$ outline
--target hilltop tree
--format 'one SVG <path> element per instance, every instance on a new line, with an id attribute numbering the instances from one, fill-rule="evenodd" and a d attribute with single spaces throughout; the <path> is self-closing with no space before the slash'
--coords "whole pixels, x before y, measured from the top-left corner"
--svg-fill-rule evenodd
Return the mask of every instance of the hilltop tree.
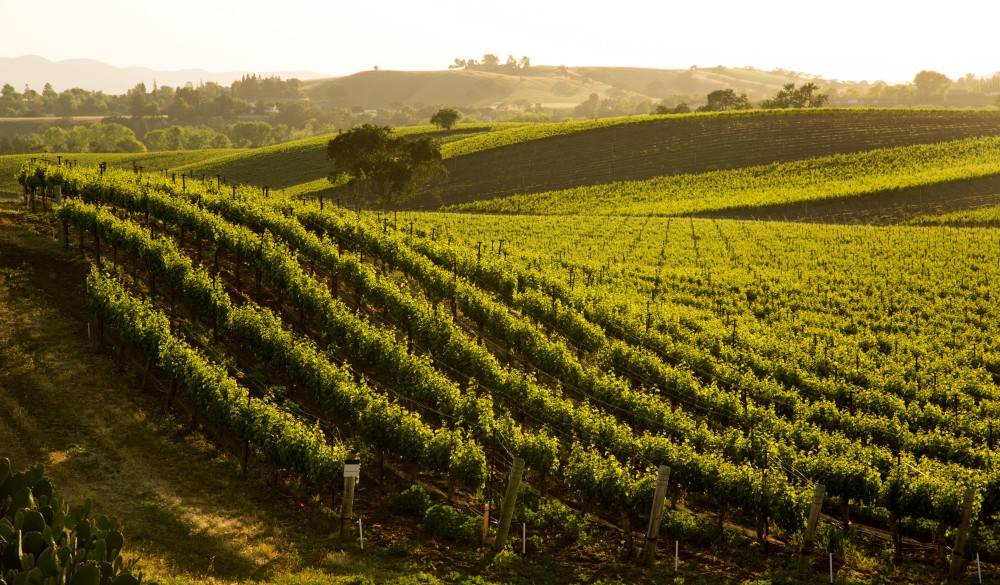
<path id="1" fill-rule="evenodd" d="M 673 107 L 669 107 L 663 104 L 658 104 L 650 113 L 654 115 L 679 114 L 690 113 L 690 108 L 687 103 L 682 102 Z"/>
<path id="2" fill-rule="evenodd" d="M 707 96 L 707 103 L 698 109 L 698 111 L 717 111 L 740 110 L 748 110 L 752 107 L 745 93 L 737 95 L 733 89 L 711 91 Z"/>
<path id="3" fill-rule="evenodd" d="M 334 166 L 327 178 L 336 186 L 352 189 L 359 199 L 373 199 L 376 204 L 386 209 L 414 196 L 418 190 L 444 178 L 447 172 L 443 164 L 439 143 L 427 137 L 412 140 L 396 135 L 390 127 L 365 124 L 339 134 L 328 143 L 327 153 Z"/>
<path id="4" fill-rule="evenodd" d="M 818 93 L 818 86 L 811 82 L 796 88 L 794 83 L 785 84 L 782 89 L 772 98 L 764 100 L 761 104 L 761 108 L 766 109 L 793 108 L 808 108 L 821 107 L 827 105 L 829 97 L 828 94 L 822 94 Z"/>
<path id="5" fill-rule="evenodd" d="M 440 127 L 446 130 L 450 130 L 462 115 L 455 108 L 442 108 L 435 113 L 430 119 L 431 123 Z"/>
<path id="6" fill-rule="evenodd" d="M 939 103 L 943 101 L 953 81 L 945 75 L 934 71 L 923 70 L 914 77 L 914 84 L 917 98 L 920 103 Z"/>

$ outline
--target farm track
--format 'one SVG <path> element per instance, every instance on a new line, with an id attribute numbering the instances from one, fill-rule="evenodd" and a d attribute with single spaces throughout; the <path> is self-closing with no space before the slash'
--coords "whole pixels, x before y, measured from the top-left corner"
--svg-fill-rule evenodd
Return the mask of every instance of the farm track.
<path id="1" fill-rule="evenodd" d="M 1000 115 L 928 111 L 895 112 L 831 111 L 827 112 L 763 115 L 667 118 L 573 133 L 481 151 L 447 160 L 450 177 L 440 190 L 440 200 L 425 198 L 413 201 L 411 208 L 435 209 L 442 201 L 449 204 L 619 181 L 648 179 L 659 176 L 694 173 L 808 159 L 823 156 L 1000 134 Z"/>

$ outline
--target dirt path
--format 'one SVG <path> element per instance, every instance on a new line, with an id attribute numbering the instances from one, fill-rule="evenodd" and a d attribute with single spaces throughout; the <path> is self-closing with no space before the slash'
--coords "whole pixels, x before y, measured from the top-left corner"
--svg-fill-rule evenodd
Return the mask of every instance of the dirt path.
<path id="1" fill-rule="evenodd" d="M 0 414 L 0 455 L 10 458 L 15 470 L 43 461 L 48 475 L 72 503 L 91 497 L 98 512 L 118 515 L 126 528 L 127 548 L 144 558 L 143 567 L 160 576 L 226 582 L 264 577 L 309 566 L 336 573 L 356 571 L 355 562 L 331 536 L 332 515 L 320 505 L 305 507 L 279 496 L 252 473 L 244 480 L 237 463 L 172 417 L 160 414 L 161 402 L 155 392 L 137 393 L 142 381 L 134 374 L 119 374 L 113 352 L 100 352 L 87 340 L 88 314 L 84 300 L 87 266 L 76 252 L 63 252 L 53 241 L 50 228 L 37 222 L 34 232 L 13 221 L 17 212 L 0 206 Z"/>

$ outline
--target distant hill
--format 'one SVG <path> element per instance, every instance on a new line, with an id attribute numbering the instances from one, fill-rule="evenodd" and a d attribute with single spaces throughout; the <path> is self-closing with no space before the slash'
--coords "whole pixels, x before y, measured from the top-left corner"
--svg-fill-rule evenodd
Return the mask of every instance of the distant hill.
<path id="1" fill-rule="evenodd" d="M 393 103 L 435 105 L 444 104 L 460 107 L 491 107 L 522 104 L 541 104 L 545 108 L 570 108 L 586 100 L 591 93 L 597 93 L 601 98 L 632 97 L 649 99 L 654 102 L 673 96 L 704 95 L 716 89 L 732 88 L 754 100 L 772 96 L 786 83 L 800 83 L 804 78 L 793 73 L 719 67 L 704 69 L 665 70 L 619 67 L 546 67 L 542 66 L 514 72 L 494 72 L 473 70 L 419 71 L 365 71 L 342 77 L 316 80 L 303 84 L 304 93 L 313 101 L 344 107 L 381 108 Z"/>
<path id="2" fill-rule="evenodd" d="M 27 85 L 40 92 L 46 83 L 51 83 L 56 92 L 76 87 L 91 91 L 102 91 L 108 94 L 123 94 L 140 82 L 144 82 L 151 89 L 154 79 L 159 85 L 182 86 L 187 83 L 214 82 L 227 86 L 244 75 L 257 72 L 211 72 L 200 69 L 173 71 L 162 71 L 141 67 L 118 67 L 90 59 L 76 59 L 54 62 L 39 56 L 30 55 L 11 58 L 0 58 L 0 85 L 8 83 L 20 91 Z M 287 72 L 267 72 L 262 75 L 278 75 L 284 79 L 295 78 L 306 80 L 320 78 L 323 74 L 307 71 L 291 71 Z"/>
<path id="3" fill-rule="evenodd" d="M 626 67 L 573 67 L 535 66 L 522 70 L 363 71 L 347 76 L 330 78 L 311 71 L 255 72 L 213 72 L 201 69 L 162 71 L 141 67 L 117 67 L 91 59 L 76 59 L 54 62 L 39 56 L 22 56 L 13 58 L 0 58 L 0 85 L 8 83 L 20 91 L 27 85 L 40 92 L 47 82 L 57 91 L 78 87 L 89 91 L 99 90 L 109 94 L 123 94 L 142 81 L 151 90 L 153 83 L 178 87 L 187 83 L 214 82 L 227 86 L 248 73 L 302 79 L 304 94 L 313 102 L 345 108 L 379 109 L 394 104 L 467 107 L 518 108 L 539 104 L 547 110 L 573 108 L 595 93 L 601 98 L 630 99 L 638 103 L 647 100 L 657 103 L 664 99 L 696 101 L 713 90 L 731 88 L 755 101 L 772 96 L 785 84 L 804 82 L 808 77 L 791 72 L 721 67 L 667 70 Z"/>

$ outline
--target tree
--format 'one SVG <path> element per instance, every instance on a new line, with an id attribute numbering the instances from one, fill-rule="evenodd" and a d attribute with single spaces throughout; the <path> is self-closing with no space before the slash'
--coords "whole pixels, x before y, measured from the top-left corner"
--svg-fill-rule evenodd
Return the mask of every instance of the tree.
<path id="1" fill-rule="evenodd" d="M 707 96 L 707 103 L 698 109 L 698 111 L 713 111 L 744 110 L 751 109 L 751 106 L 745 93 L 737 95 L 733 89 L 711 91 Z"/>
<path id="2" fill-rule="evenodd" d="M 327 177 L 335 186 L 352 189 L 359 199 L 372 199 L 385 210 L 415 195 L 419 189 L 445 177 L 447 172 L 443 164 L 439 143 L 427 137 L 411 140 L 395 134 L 390 127 L 365 124 L 342 133 L 329 141 L 327 150 L 328 158 L 333 162 L 333 170 Z"/>
<path id="3" fill-rule="evenodd" d="M 655 115 L 676 114 L 680 114 L 689 113 L 691 110 L 687 103 L 682 102 L 671 108 L 663 104 L 657 105 L 651 113 Z"/>
<path id="4" fill-rule="evenodd" d="M 263 121 L 246 121 L 233 124 L 226 127 L 224 133 L 236 148 L 256 148 L 279 143 L 284 136 L 287 127 L 283 125 L 274 126 Z"/>
<path id="5" fill-rule="evenodd" d="M 916 93 L 916 97 L 920 103 L 939 103 L 943 101 L 952 82 L 948 77 L 943 74 L 933 71 L 923 70 L 915 76 L 914 81 Z"/>
<path id="6" fill-rule="evenodd" d="M 582 102 L 575 107 L 574 111 L 574 115 L 578 117 L 592 118 L 596 118 L 597 116 L 600 105 L 600 96 L 596 93 L 591 93 L 586 101 Z"/>
<path id="7" fill-rule="evenodd" d="M 442 108 L 435 113 L 430 119 L 431 123 L 440 127 L 446 130 L 450 130 L 462 115 L 455 108 Z"/>
<path id="8" fill-rule="evenodd" d="M 127 94 L 130 115 L 134 118 L 140 118 L 147 115 L 147 108 L 149 105 L 149 101 L 145 84 L 141 82 L 133 87 Z"/>
<path id="9" fill-rule="evenodd" d="M 814 83 L 810 82 L 796 88 L 794 83 L 785 84 L 782 89 L 773 98 L 765 100 L 761 103 L 761 108 L 768 109 L 791 108 L 804 108 L 821 107 L 827 105 L 829 99 L 828 94 L 823 94 L 817 93 L 819 88 Z"/>

